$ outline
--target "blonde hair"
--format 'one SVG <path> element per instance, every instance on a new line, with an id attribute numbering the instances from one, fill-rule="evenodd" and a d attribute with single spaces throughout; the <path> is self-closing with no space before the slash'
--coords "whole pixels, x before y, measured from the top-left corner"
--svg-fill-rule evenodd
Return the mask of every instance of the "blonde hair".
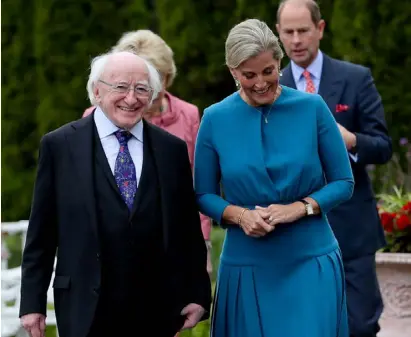
<path id="1" fill-rule="evenodd" d="M 125 33 L 123 35 L 113 48 L 113 51 L 127 51 L 132 52 L 146 59 L 153 64 L 162 76 L 166 78 L 165 84 L 166 88 L 170 87 L 174 80 L 177 72 L 176 66 L 174 60 L 174 54 L 172 50 L 162 38 L 158 35 L 149 30 L 138 30 Z"/>
<path id="2" fill-rule="evenodd" d="M 271 51 L 274 59 L 281 60 L 283 56 L 283 52 L 280 46 L 278 39 L 266 23 L 256 19 L 248 19 L 234 26 L 230 31 L 225 44 L 225 51 L 226 65 L 230 68 L 236 69 L 240 64 L 249 59 L 258 55 L 263 52 Z"/>

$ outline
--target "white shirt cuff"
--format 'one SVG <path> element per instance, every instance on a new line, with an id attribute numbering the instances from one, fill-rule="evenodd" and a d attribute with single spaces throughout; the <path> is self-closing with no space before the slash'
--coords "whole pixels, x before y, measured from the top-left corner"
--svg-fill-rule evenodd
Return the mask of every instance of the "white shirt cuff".
<path id="1" fill-rule="evenodd" d="M 356 163 L 358 160 L 358 154 L 355 154 L 349 153 L 349 155 L 354 162 Z"/>

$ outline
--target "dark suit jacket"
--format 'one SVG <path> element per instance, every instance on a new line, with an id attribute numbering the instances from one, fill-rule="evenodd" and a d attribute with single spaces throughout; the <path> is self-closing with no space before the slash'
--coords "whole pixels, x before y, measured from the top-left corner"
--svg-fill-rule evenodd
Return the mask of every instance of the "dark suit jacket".
<path id="1" fill-rule="evenodd" d="M 20 316 L 30 313 L 46 313 L 46 294 L 50 281 L 56 250 L 57 254 L 56 275 L 53 288 L 70 289 L 63 294 L 55 292 L 55 296 L 70 296 L 63 303 L 69 303 L 68 307 L 58 308 L 69 319 L 79 325 L 77 337 L 86 336 L 95 313 L 101 277 L 100 247 L 93 181 L 93 143 L 94 113 L 89 116 L 68 124 L 44 136 L 41 141 L 37 175 L 25 249 L 23 254 Z M 175 298 L 174 308 L 176 313 L 189 303 L 197 303 L 209 311 L 211 300 L 211 289 L 209 277 L 206 270 L 206 247 L 202 236 L 198 210 L 195 200 L 190 164 L 186 145 L 182 140 L 144 121 L 144 131 L 149 138 L 158 172 L 161 199 L 163 226 L 163 244 L 169 272 L 168 282 Z"/>
<path id="2" fill-rule="evenodd" d="M 358 159 L 355 163 L 351 158 L 351 163 L 355 181 L 355 186 L 352 198 L 327 214 L 328 218 L 340 245 L 344 258 L 353 258 L 374 252 L 385 245 L 384 235 L 377 212 L 375 199 L 370 180 L 366 170 L 366 164 L 383 164 L 390 160 L 392 153 L 392 145 L 387 129 L 382 102 L 369 69 L 362 66 L 331 58 L 324 54 L 322 74 L 320 81 L 319 93 L 323 98 L 337 121 L 348 130 L 355 133 L 357 137 L 357 149 Z M 290 64 L 283 71 L 283 75 L 280 80 L 281 84 L 294 88 L 296 88 Z M 337 109 L 337 105 L 343 105 L 342 109 Z"/>

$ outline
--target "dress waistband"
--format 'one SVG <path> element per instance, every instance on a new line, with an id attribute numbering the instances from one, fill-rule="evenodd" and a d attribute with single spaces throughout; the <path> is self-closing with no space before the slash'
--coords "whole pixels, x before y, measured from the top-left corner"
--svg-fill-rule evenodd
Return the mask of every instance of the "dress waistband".
<path id="1" fill-rule="evenodd" d="M 257 238 L 247 236 L 240 227 L 228 227 L 221 257 L 222 262 L 245 265 L 296 263 L 296 261 L 323 255 L 331 252 L 339 247 L 334 235 L 325 217 L 313 217 L 311 218 L 304 218 L 292 224 L 279 224 L 275 230 L 263 237 Z"/>

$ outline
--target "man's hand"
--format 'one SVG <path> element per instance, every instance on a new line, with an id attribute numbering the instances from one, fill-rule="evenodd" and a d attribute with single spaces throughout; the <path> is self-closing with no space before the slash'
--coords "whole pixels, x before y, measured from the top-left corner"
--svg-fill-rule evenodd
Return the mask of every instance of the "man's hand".
<path id="1" fill-rule="evenodd" d="M 46 323 L 45 324 L 46 317 L 45 315 L 38 313 L 33 313 L 25 315 L 20 318 L 21 324 L 28 333 L 30 337 L 45 337 L 45 333 Z"/>
<path id="2" fill-rule="evenodd" d="M 342 136 L 347 149 L 349 151 L 356 146 L 356 135 L 347 130 L 346 128 L 341 125 L 337 123 L 339 129 Z"/>
<path id="3" fill-rule="evenodd" d="M 204 308 L 199 305 L 194 303 L 191 303 L 184 307 L 180 314 L 186 316 L 186 318 L 183 326 L 181 330 L 188 329 L 195 327 L 197 323 L 198 323 L 205 312 Z"/>

